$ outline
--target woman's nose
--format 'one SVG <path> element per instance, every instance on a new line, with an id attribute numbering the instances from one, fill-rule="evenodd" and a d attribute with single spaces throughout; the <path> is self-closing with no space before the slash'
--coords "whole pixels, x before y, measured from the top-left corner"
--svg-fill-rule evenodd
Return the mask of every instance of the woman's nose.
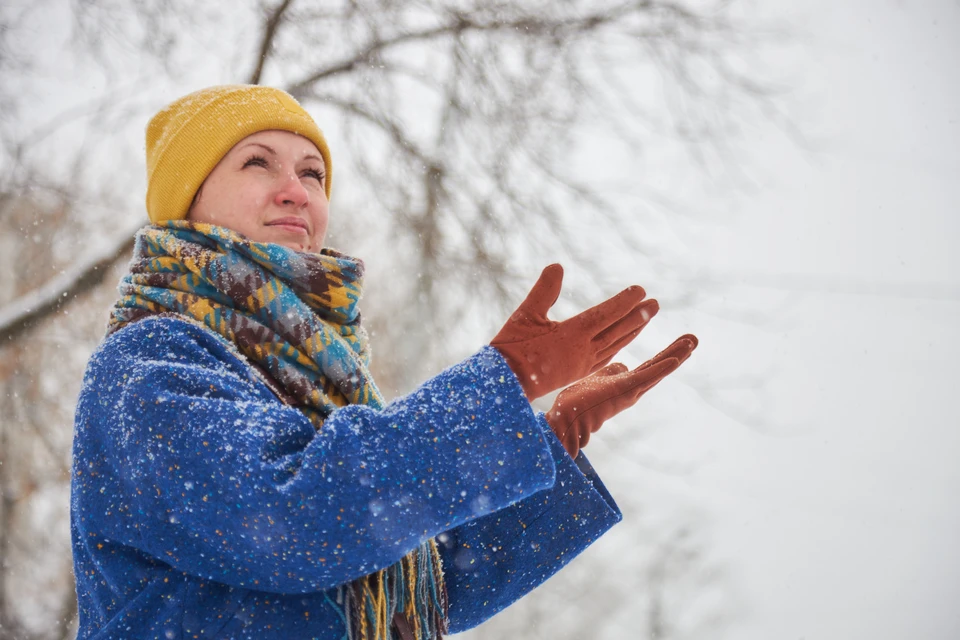
<path id="1" fill-rule="evenodd" d="M 293 205 L 299 208 L 305 205 L 309 202 L 309 193 L 300 180 L 295 174 L 287 174 L 281 180 L 275 198 L 275 203 L 280 206 Z"/>

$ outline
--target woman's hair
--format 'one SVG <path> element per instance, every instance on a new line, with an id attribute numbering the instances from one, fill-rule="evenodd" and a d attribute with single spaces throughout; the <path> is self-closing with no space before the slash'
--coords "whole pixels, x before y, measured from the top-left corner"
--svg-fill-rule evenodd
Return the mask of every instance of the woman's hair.
<path id="1" fill-rule="evenodd" d="M 178 99 L 157 113 L 149 122 L 146 131 L 147 186 L 146 207 L 151 223 L 185 218 L 207 176 L 228 151 L 245 137 L 264 130 L 284 130 L 303 136 L 313 142 L 324 160 L 326 196 L 330 198 L 332 166 L 329 150 L 324 136 L 312 118 L 293 97 L 282 90 L 255 85 L 222 85 L 201 90 Z"/>

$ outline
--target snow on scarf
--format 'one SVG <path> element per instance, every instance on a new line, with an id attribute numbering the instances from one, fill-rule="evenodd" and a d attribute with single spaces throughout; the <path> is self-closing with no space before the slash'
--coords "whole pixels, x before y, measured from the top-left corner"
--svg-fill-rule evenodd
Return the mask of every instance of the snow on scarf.
<path id="1" fill-rule="evenodd" d="M 302 410 L 318 430 L 335 408 L 357 403 L 380 409 L 385 403 L 368 370 L 370 353 L 358 308 L 362 288 L 363 262 L 327 248 L 318 253 L 301 253 L 279 245 L 252 242 L 234 231 L 213 225 L 177 220 L 146 227 L 138 233 L 129 272 L 118 287 L 121 295 L 112 311 L 107 334 L 145 317 L 161 314 L 177 314 L 204 325 L 233 344 L 266 378 L 280 398 Z M 391 640 L 396 637 L 432 640 L 445 632 L 447 602 L 436 542 L 430 539 L 393 566 L 357 579 L 338 592 L 348 618 L 348 637 L 357 640 Z"/>

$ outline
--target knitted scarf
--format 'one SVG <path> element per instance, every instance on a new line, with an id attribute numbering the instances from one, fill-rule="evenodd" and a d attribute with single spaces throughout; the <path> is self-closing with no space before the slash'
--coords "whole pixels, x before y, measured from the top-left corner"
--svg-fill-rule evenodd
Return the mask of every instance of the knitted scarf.
<path id="1" fill-rule="evenodd" d="M 302 411 L 318 430 L 333 410 L 348 404 L 364 404 L 378 409 L 385 403 L 369 372 L 369 349 L 358 311 L 364 263 L 327 248 L 318 253 L 301 253 L 278 245 L 252 242 L 232 230 L 211 225 L 177 220 L 146 227 L 138 233 L 130 269 L 119 285 L 120 297 L 111 312 L 108 334 L 142 318 L 162 314 L 176 314 L 202 325 L 226 339 L 242 353 L 281 399 Z M 446 594 L 437 546 L 432 538 L 390 567 L 357 579 L 338 590 L 337 599 L 344 612 L 350 640 L 434 640 L 446 632 Z"/>

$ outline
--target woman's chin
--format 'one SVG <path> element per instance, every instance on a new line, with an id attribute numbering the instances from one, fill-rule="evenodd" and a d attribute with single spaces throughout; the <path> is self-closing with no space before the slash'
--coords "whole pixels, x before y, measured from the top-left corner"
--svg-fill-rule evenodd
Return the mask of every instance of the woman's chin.
<path id="1" fill-rule="evenodd" d="M 310 246 L 305 237 L 300 234 L 296 234 L 297 237 L 291 237 L 292 234 L 283 234 L 272 233 L 268 234 L 260 234 L 260 238 L 252 239 L 256 242 L 266 243 L 279 245 L 300 252 L 310 251 Z"/>
<path id="2" fill-rule="evenodd" d="M 302 243 L 294 242 L 286 240 L 275 240 L 274 243 L 280 245 L 298 252 L 307 252 L 310 250 L 308 245 Z"/>

